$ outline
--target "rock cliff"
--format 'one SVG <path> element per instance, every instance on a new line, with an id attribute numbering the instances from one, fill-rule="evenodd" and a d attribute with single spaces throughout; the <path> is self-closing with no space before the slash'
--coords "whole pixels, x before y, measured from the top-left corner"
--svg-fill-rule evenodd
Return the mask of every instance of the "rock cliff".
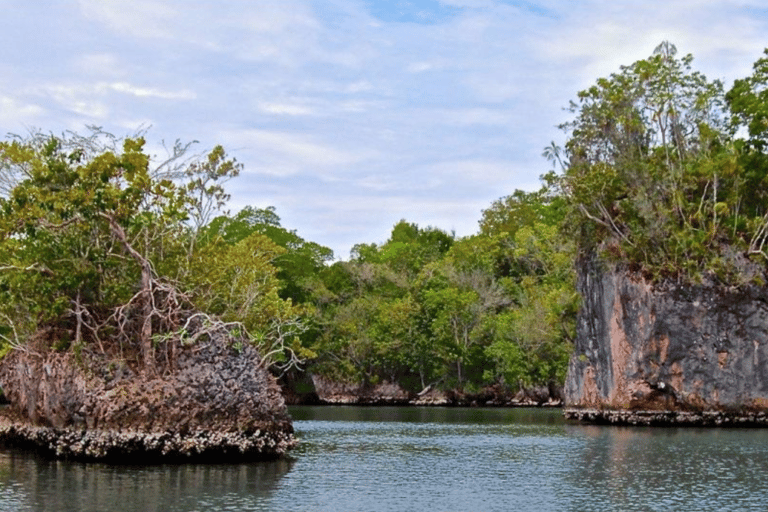
<path id="1" fill-rule="evenodd" d="M 671 423 L 716 424 L 742 422 L 767 423 L 764 412 L 768 407 L 768 288 L 755 286 L 739 289 L 710 285 L 653 285 L 641 277 L 591 259 L 580 264 L 578 285 L 583 301 L 578 320 L 575 350 L 569 365 L 564 397 L 567 417 L 616 423 L 664 424 Z M 665 411 L 673 414 L 648 414 L 647 411 Z"/>
<path id="2" fill-rule="evenodd" d="M 13 352 L 0 361 L 0 383 L 10 403 L 0 414 L 0 440 L 8 444 L 31 447 L 56 456 L 68 458 L 107 459 L 119 462 L 132 460 L 205 459 L 233 460 L 271 458 L 283 455 L 296 444 L 291 423 L 278 385 L 268 371 L 259 365 L 261 360 L 255 348 L 248 344 L 239 344 L 222 335 L 191 345 L 177 345 L 168 353 L 162 374 L 147 376 L 118 359 L 97 352 L 40 350 L 33 347 Z"/>

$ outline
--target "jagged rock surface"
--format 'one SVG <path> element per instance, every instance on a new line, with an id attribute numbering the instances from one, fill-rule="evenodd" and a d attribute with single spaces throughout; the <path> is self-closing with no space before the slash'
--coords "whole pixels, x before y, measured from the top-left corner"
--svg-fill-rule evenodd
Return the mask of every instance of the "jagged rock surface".
<path id="1" fill-rule="evenodd" d="M 117 460 L 161 458 L 166 459 L 256 459 L 282 456 L 296 444 L 291 423 L 279 387 L 267 370 L 259 367 L 260 358 L 255 348 L 245 345 L 234 348 L 225 336 L 190 346 L 176 346 L 163 375 L 145 376 L 119 360 L 110 360 L 101 354 L 46 351 L 15 351 L 0 361 L 0 383 L 10 403 L 3 412 L 0 424 L 0 440 L 37 449 L 62 457 Z"/>
<path id="2" fill-rule="evenodd" d="M 594 259 L 582 262 L 579 271 L 579 287 L 583 302 L 578 321 L 576 345 L 569 367 L 565 388 L 566 415 L 579 416 L 568 409 L 592 409 L 610 415 L 612 424 L 624 417 L 607 411 L 625 410 L 646 411 L 726 411 L 730 417 L 747 416 L 768 408 L 768 288 L 755 286 L 738 289 L 712 285 L 653 285 L 641 277 L 626 271 L 604 266 Z M 580 418 L 595 421 L 594 413 Z"/>

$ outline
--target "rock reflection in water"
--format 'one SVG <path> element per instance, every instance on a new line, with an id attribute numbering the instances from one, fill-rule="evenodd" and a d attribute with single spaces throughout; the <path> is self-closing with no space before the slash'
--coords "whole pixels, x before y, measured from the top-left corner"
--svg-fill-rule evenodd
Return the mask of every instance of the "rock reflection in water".
<path id="1" fill-rule="evenodd" d="M 154 512 L 209 510 L 224 511 L 252 510 L 271 495 L 281 478 L 290 471 L 294 461 L 288 459 L 248 464 L 194 464 L 139 466 L 117 466 L 94 463 L 81 463 L 41 459 L 22 452 L 6 451 L 0 453 L 0 510 L 23 512 L 76 512 L 92 511 L 105 512 L 132 510 Z"/>

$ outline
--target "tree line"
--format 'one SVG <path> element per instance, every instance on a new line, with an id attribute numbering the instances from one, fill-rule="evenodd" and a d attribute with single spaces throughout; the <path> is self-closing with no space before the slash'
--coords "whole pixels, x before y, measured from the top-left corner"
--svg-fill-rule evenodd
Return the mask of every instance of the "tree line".
<path id="1" fill-rule="evenodd" d="M 260 347 L 275 372 L 290 370 L 300 359 L 307 370 L 335 380 L 371 384 L 389 380 L 415 392 L 430 386 L 471 391 L 493 385 L 512 389 L 563 383 L 572 345 L 579 301 L 575 290 L 576 260 L 595 256 L 655 282 L 711 283 L 734 286 L 765 285 L 768 231 L 768 56 L 756 61 L 752 75 L 735 81 L 730 90 L 693 69 L 691 55 L 679 56 L 674 45 L 664 41 L 648 58 L 624 67 L 579 94 L 569 107 L 572 119 L 562 125 L 568 140 L 562 148 L 553 143 L 542 153 L 552 164 L 538 191 L 514 191 L 483 210 L 477 234 L 465 237 L 402 220 L 394 225 L 387 241 L 355 245 L 348 261 L 335 261 L 332 251 L 282 226 L 275 208 L 251 206 L 233 214 L 226 211 L 226 182 L 239 174 L 241 165 L 218 146 L 206 154 L 192 154 L 191 146 L 176 142 L 161 158 L 147 153 L 144 132 L 123 140 L 92 127 L 87 135 L 34 133 L 0 142 L 0 343 L 2 349 L 95 351 L 129 360 L 148 371 L 158 364 L 169 339 L 192 344 L 222 325 Z"/>

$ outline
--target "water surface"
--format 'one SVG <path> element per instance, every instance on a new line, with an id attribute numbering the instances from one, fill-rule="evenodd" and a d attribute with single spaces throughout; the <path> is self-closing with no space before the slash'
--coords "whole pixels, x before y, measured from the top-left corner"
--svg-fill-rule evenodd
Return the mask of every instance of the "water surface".
<path id="1" fill-rule="evenodd" d="M 301 511 L 413 511 L 682 510 L 768 510 L 768 430 L 670 428 L 664 429 L 584 426 L 565 423 L 559 410 L 363 407 L 298 407 L 290 409 L 302 442 L 289 460 L 251 464 L 123 466 L 48 461 L 12 450 L 0 451 L 0 510 L 39 511 Z"/>

